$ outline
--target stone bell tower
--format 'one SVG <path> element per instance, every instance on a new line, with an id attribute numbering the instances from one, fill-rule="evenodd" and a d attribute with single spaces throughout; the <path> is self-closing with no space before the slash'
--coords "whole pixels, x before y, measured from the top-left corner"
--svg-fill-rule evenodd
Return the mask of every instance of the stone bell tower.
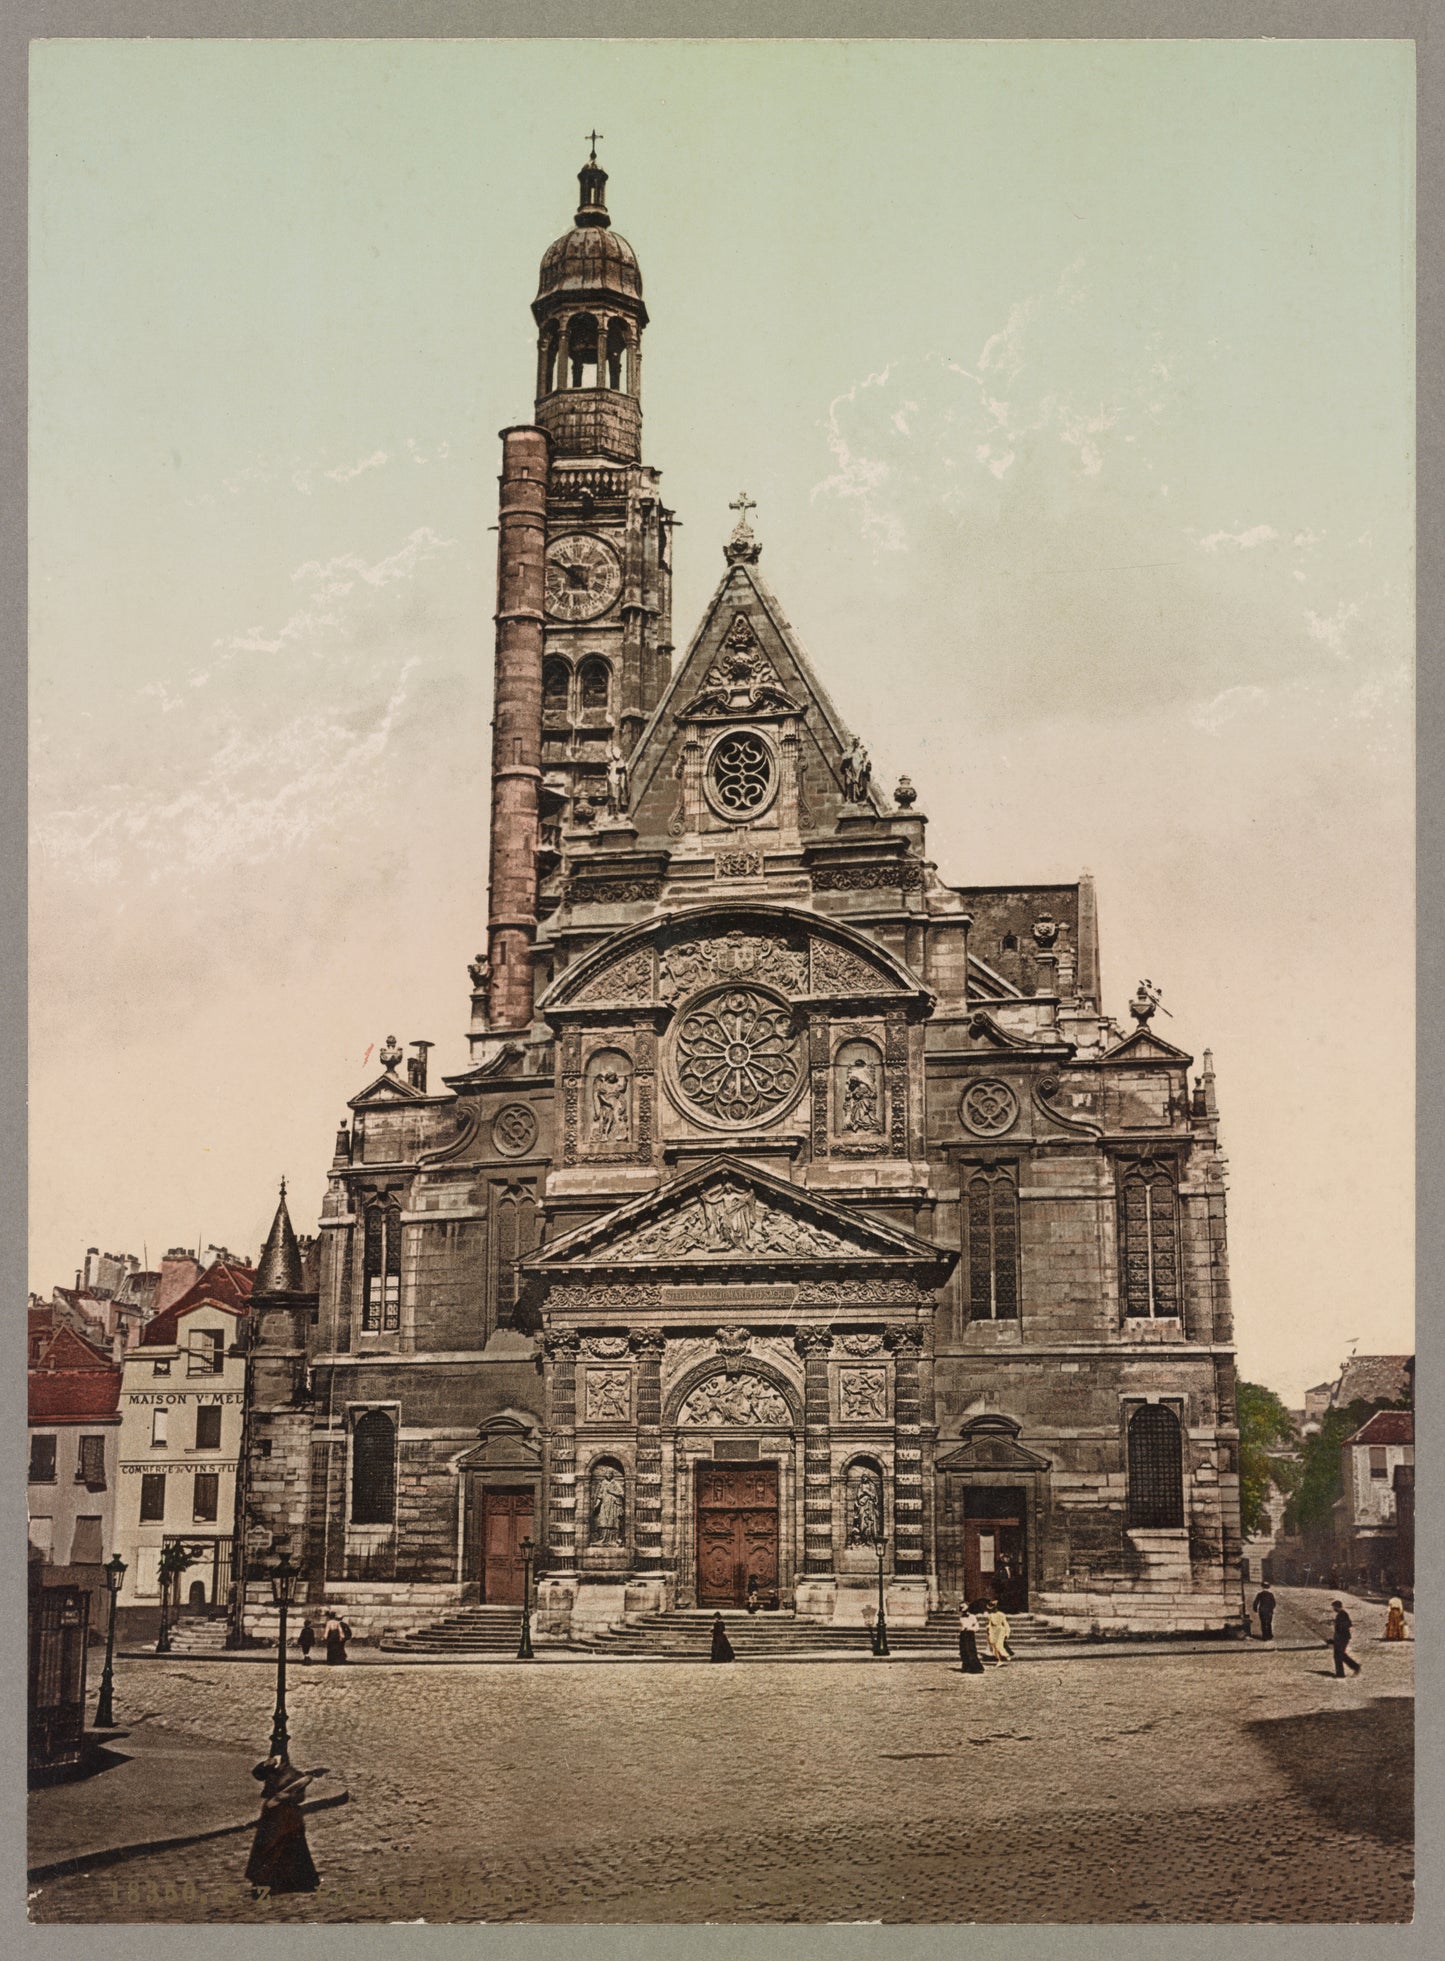
<path id="1" fill-rule="evenodd" d="M 612 226 L 593 137 L 573 226 L 544 253 L 533 311 L 538 331 L 535 424 L 504 431 L 500 507 L 489 934 L 486 969 L 474 969 L 474 1030 L 519 1031 L 529 1026 L 534 995 L 531 967 L 538 917 L 549 909 L 545 882 L 559 861 L 562 830 L 626 822 L 628 758 L 671 673 L 671 514 L 661 502 L 659 473 L 641 462 L 641 347 L 648 318 L 636 254 Z"/>

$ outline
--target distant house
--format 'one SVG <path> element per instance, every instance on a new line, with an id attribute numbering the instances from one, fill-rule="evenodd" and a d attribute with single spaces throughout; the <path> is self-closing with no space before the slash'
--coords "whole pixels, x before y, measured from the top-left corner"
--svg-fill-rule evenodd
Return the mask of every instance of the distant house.
<path id="1" fill-rule="evenodd" d="M 1385 1591 L 1400 1583 L 1402 1568 L 1396 1474 L 1408 1470 L 1412 1487 L 1414 1455 L 1413 1410 L 1383 1410 L 1377 1412 L 1341 1446 L 1342 1495 L 1335 1508 L 1336 1551 L 1341 1573 Z"/>
<path id="2" fill-rule="evenodd" d="M 40 1555 L 44 1585 L 80 1585 L 93 1593 L 92 1626 L 102 1625 L 99 1610 L 106 1591 L 102 1566 L 114 1550 L 121 1372 L 104 1353 L 67 1326 L 52 1329 L 42 1338 L 32 1324 L 28 1393 L 29 1453 L 27 1488 L 28 1536 L 33 1555 Z"/>
<path id="3" fill-rule="evenodd" d="M 254 1279 L 250 1267 L 218 1260 L 181 1297 L 150 1319 L 138 1343 L 124 1354 L 116 1538 L 127 1569 L 120 1597 L 121 1622 L 130 1636 L 148 1636 L 160 1621 L 160 1558 L 167 1543 L 182 1543 L 194 1556 L 178 1584 L 179 1604 L 207 1615 L 225 1613 L 230 1591 L 236 1471 L 242 1433 L 245 1369 L 240 1339 Z"/>
<path id="4" fill-rule="evenodd" d="M 1316 1430 L 1329 1408 L 1345 1408 L 1354 1401 L 1374 1402 L 1407 1400 L 1413 1396 L 1414 1355 L 1356 1355 L 1344 1364 L 1336 1378 L 1307 1390 L 1301 1429 Z"/>

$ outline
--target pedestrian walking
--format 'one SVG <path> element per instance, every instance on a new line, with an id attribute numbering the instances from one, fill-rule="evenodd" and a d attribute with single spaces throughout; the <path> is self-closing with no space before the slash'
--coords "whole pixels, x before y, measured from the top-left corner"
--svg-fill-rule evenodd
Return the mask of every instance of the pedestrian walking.
<path id="1" fill-rule="evenodd" d="M 1336 1677 L 1344 1677 L 1346 1666 L 1354 1673 L 1361 1673 L 1361 1666 L 1348 1652 L 1352 1631 L 1352 1621 L 1341 1600 L 1335 1598 L 1331 1603 L 1334 1613 L 1333 1631 L 1329 1645 L 1333 1650 Z"/>
<path id="2" fill-rule="evenodd" d="M 327 1663 L 333 1665 L 347 1663 L 346 1644 L 351 1637 L 351 1630 L 348 1624 L 333 1612 L 327 1618 L 324 1629 Z"/>
<path id="3" fill-rule="evenodd" d="M 979 1630 L 978 1617 L 967 1602 L 959 1604 L 959 1645 L 961 1672 L 968 1674 L 981 1674 L 986 1671 L 978 1651 L 977 1638 Z"/>
<path id="4" fill-rule="evenodd" d="M 728 1637 L 722 1613 L 717 1611 L 713 1621 L 710 1659 L 714 1662 L 732 1662 L 735 1658 L 734 1651 Z"/>
<path id="5" fill-rule="evenodd" d="M 254 1766 L 252 1776 L 263 1783 L 262 1806 L 245 1872 L 254 1896 L 315 1891 L 321 1882 L 308 1847 L 301 1802 L 312 1780 L 328 1774 L 323 1766 L 306 1772 L 297 1771 L 284 1756 L 271 1756 Z"/>
<path id="6" fill-rule="evenodd" d="M 748 1580 L 746 1602 L 746 1611 L 750 1614 L 754 1614 L 759 1610 L 761 1603 L 759 1584 L 756 1575 L 751 1575 Z"/>
<path id="7" fill-rule="evenodd" d="M 1393 1596 L 1389 1599 L 1386 1623 L 1383 1638 L 1388 1641 L 1402 1641 L 1408 1638 L 1408 1632 L 1402 1600 L 1397 1596 Z"/>
<path id="8" fill-rule="evenodd" d="M 310 1664 L 311 1653 L 316 1641 L 316 1631 L 308 1615 L 303 1621 L 297 1637 L 297 1642 L 303 1664 Z"/>
<path id="9" fill-rule="evenodd" d="M 1268 1585 L 1263 1585 L 1255 1597 L 1253 1603 L 1253 1611 L 1258 1617 L 1260 1625 L 1260 1638 L 1263 1642 L 1272 1640 L 1272 1625 L 1277 1603 L 1276 1599 Z"/>
<path id="10" fill-rule="evenodd" d="M 1013 1659 L 1009 1641 L 1011 1630 L 1009 1622 L 998 1602 L 990 1604 L 986 1622 L 988 1645 L 996 1663 L 1005 1666 Z"/>

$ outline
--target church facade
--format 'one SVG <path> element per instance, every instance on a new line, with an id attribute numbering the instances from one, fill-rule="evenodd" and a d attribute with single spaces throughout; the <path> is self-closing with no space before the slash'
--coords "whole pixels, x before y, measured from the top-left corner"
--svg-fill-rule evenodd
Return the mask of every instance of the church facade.
<path id="1" fill-rule="evenodd" d="M 1092 883 L 970 887 L 941 879 L 908 781 L 885 796 L 766 580 L 745 497 L 705 616 L 679 658 L 670 637 L 672 518 L 641 449 L 642 284 L 635 254 L 612 228 L 595 154 L 583 170 L 576 222 L 541 261 L 535 422 L 502 432 L 488 944 L 471 967 L 470 1066 L 431 1085 L 425 1044 L 388 1046 L 338 1135 L 323 1208 L 320 1296 L 302 1294 L 283 1213 L 254 1290 L 244 1534 L 250 1572 L 287 1544 L 316 1606 L 341 1605 L 357 1632 L 416 1627 L 461 1602 L 518 1601 L 535 1546 L 537 1638 L 558 1641 L 668 1609 L 766 1605 L 819 1622 L 860 1624 L 883 1573 L 890 1619 L 917 1622 L 959 1600 L 992 1598 L 1080 1632 L 1220 1628 L 1239 1614 L 1238 1443 L 1222 1161 L 1212 1071 L 1160 1037 L 1146 984 L 1121 1029 L 1102 1003 Z"/>

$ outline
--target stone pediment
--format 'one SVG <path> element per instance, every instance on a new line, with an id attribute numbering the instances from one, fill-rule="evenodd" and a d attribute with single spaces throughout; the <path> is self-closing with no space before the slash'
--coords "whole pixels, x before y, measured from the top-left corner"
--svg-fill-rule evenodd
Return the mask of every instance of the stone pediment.
<path id="1" fill-rule="evenodd" d="M 1130 1064 L 1151 1065 L 1161 1063 L 1192 1065 L 1193 1057 L 1163 1039 L 1147 1027 L 1141 1027 L 1107 1051 L 1102 1060 L 1109 1065 Z"/>
<path id="2" fill-rule="evenodd" d="M 1051 1469 L 1048 1459 L 1021 1446 L 1017 1441 L 1020 1425 L 1005 1416 L 984 1415 L 966 1425 L 959 1447 L 935 1456 L 936 1470 L 956 1473 L 974 1471 L 1032 1473 Z"/>
<path id="3" fill-rule="evenodd" d="M 536 1422 L 522 1416 L 504 1412 L 483 1424 L 480 1441 L 463 1455 L 456 1465 L 459 1470 L 540 1470 L 542 1460 Z"/>
<path id="4" fill-rule="evenodd" d="M 692 1271 L 747 1266 L 781 1269 L 838 1266 L 853 1272 L 930 1268 L 941 1282 L 957 1256 L 897 1227 L 823 1199 L 735 1159 L 719 1157 L 689 1171 L 654 1192 L 561 1237 L 527 1261 L 528 1268 L 554 1280 L 574 1271 L 681 1268 Z"/>

